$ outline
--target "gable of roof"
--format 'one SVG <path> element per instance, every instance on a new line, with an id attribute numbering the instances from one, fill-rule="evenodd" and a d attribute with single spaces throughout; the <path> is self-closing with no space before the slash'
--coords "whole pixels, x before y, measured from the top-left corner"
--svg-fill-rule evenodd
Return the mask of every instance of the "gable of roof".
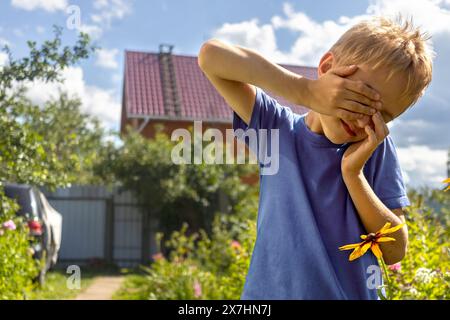
<path id="1" fill-rule="evenodd" d="M 197 57 L 193 56 L 178 55 L 170 54 L 172 75 L 170 82 L 163 77 L 167 74 L 167 65 L 162 64 L 159 53 L 153 53 L 130 51 L 125 52 L 125 69 L 123 95 L 123 116 L 130 118 L 144 118 L 178 120 L 200 120 L 214 122 L 231 122 L 232 116 L 232 110 L 209 81 L 198 66 Z M 317 75 L 317 68 L 281 64 L 284 68 L 308 78 L 316 79 Z M 302 114 L 308 111 L 305 107 L 294 105 L 281 97 L 272 95 L 280 104 L 290 107 L 294 112 Z M 169 84 L 174 85 L 177 104 L 175 108 L 169 108 L 167 98 L 173 91 Z"/>

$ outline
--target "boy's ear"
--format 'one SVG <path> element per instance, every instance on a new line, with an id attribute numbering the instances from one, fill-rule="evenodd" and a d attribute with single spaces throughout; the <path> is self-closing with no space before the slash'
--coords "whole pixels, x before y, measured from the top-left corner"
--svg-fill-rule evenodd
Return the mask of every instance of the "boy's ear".
<path id="1" fill-rule="evenodd" d="M 323 55 L 320 61 L 318 71 L 318 76 L 320 76 L 324 74 L 333 67 L 334 63 L 334 57 L 332 52 L 328 51 L 327 53 Z"/>

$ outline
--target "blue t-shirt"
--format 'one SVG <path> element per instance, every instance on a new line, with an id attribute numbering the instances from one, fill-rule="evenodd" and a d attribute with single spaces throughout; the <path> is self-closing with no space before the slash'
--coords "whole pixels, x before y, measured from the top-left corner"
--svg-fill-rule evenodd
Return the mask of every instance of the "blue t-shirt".
<path id="1" fill-rule="evenodd" d="M 262 129 L 279 129 L 279 166 L 277 174 L 267 175 L 260 175 L 260 194 L 256 240 L 241 299 L 377 299 L 377 289 L 367 285 L 373 266 L 378 266 L 377 260 L 371 252 L 352 262 L 347 260 L 351 251 L 339 251 L 338 247 L 347 244 L 360 242 L 360 235 L 367 233 L 359 217 L 342 177 L 341 170 L 341 160 L 344 152 L 349 144 L 334 144 L 323 135 L 312 132 L 305 124 L 305 115 L 294 114 L 290 108 L 282 106 L 262 90 L 257 87 L 255 103 L 249 126 L 235 112 L 232 127 L 242 133 L 251 128 L 258 132 Z M 393 140 L 388 135 L 374 152 L 364 167 L 364 174 L 375 193 L 386 206 L 391 209 L 404 207 L 410 205 L 406 192 Z M 257 147 L 261 148 L 259 137 Z M 263 160 L 259 159 L 261 169 Z"/>

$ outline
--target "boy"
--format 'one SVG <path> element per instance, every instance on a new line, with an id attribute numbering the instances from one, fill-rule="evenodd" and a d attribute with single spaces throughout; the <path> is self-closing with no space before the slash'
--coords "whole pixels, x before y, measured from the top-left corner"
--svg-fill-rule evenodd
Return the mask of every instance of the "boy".
<path id="1" fill-rule="evenodd" d="M 208 78 L 234 111 L 233 127 L 246 130 L 279 129 L 279 169 L 277 174 L 260 176 L 260 198 L 257 227 L 257 237 L 241 299 L 377 299 L 377 287 L 370 284 L 369 278 L 378 261 L 371 252 L 354 261 L 348 262 L 348 252 L 339 251 L 338 246 L 359 241 L 359 235 L 378 231 L 387 221 L 395 226 L 405 222 L 403 209 L 409 205 L 394 144 L 386 124 L 400 115 L 420 97 L 431 80 L 432 66 L 430 53 L 426 49 L 426 38 L 409 22 L 394 22 L 382 17 L 358 23 L 346 32 L 320 60 L 317 80 L 309 80 L 273 64 L 257 53 L 243 47 L 228 45 L 216 40 L 210 40 L 201 47 L 198 64 Z M 381 250 L 386 264 L 393 264 L 401 260 L 405 254 L 407 245 L 407 230 L 405 226 L 391 235 L 397 241 L 382 243 Z M 297 115 L 266 94 L 262 88 L 297 104 L 306 106 L 312 110 L 304 115 Z"/>

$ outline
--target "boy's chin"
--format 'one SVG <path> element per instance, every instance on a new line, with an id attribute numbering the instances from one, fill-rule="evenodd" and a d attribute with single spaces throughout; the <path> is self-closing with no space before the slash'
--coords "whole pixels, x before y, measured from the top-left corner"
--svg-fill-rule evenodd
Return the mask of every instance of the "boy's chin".
<path id="1" fill-rule="evenodd" d="M 332 137 L 327 137 L 332 143 L 337 144 L 342 144 L 350 142 L 349 139 L 340 138 Z"/>
<path id="2" fill-rule="evenodd" d="M 337 144 L 352 143 L 360 141 L 364 139 L 364 137 L 356 137 L 352 138 L 347 136 L 342 136 L 339 134 L 326 134 L 326 136 L 332 143 Z"/>

